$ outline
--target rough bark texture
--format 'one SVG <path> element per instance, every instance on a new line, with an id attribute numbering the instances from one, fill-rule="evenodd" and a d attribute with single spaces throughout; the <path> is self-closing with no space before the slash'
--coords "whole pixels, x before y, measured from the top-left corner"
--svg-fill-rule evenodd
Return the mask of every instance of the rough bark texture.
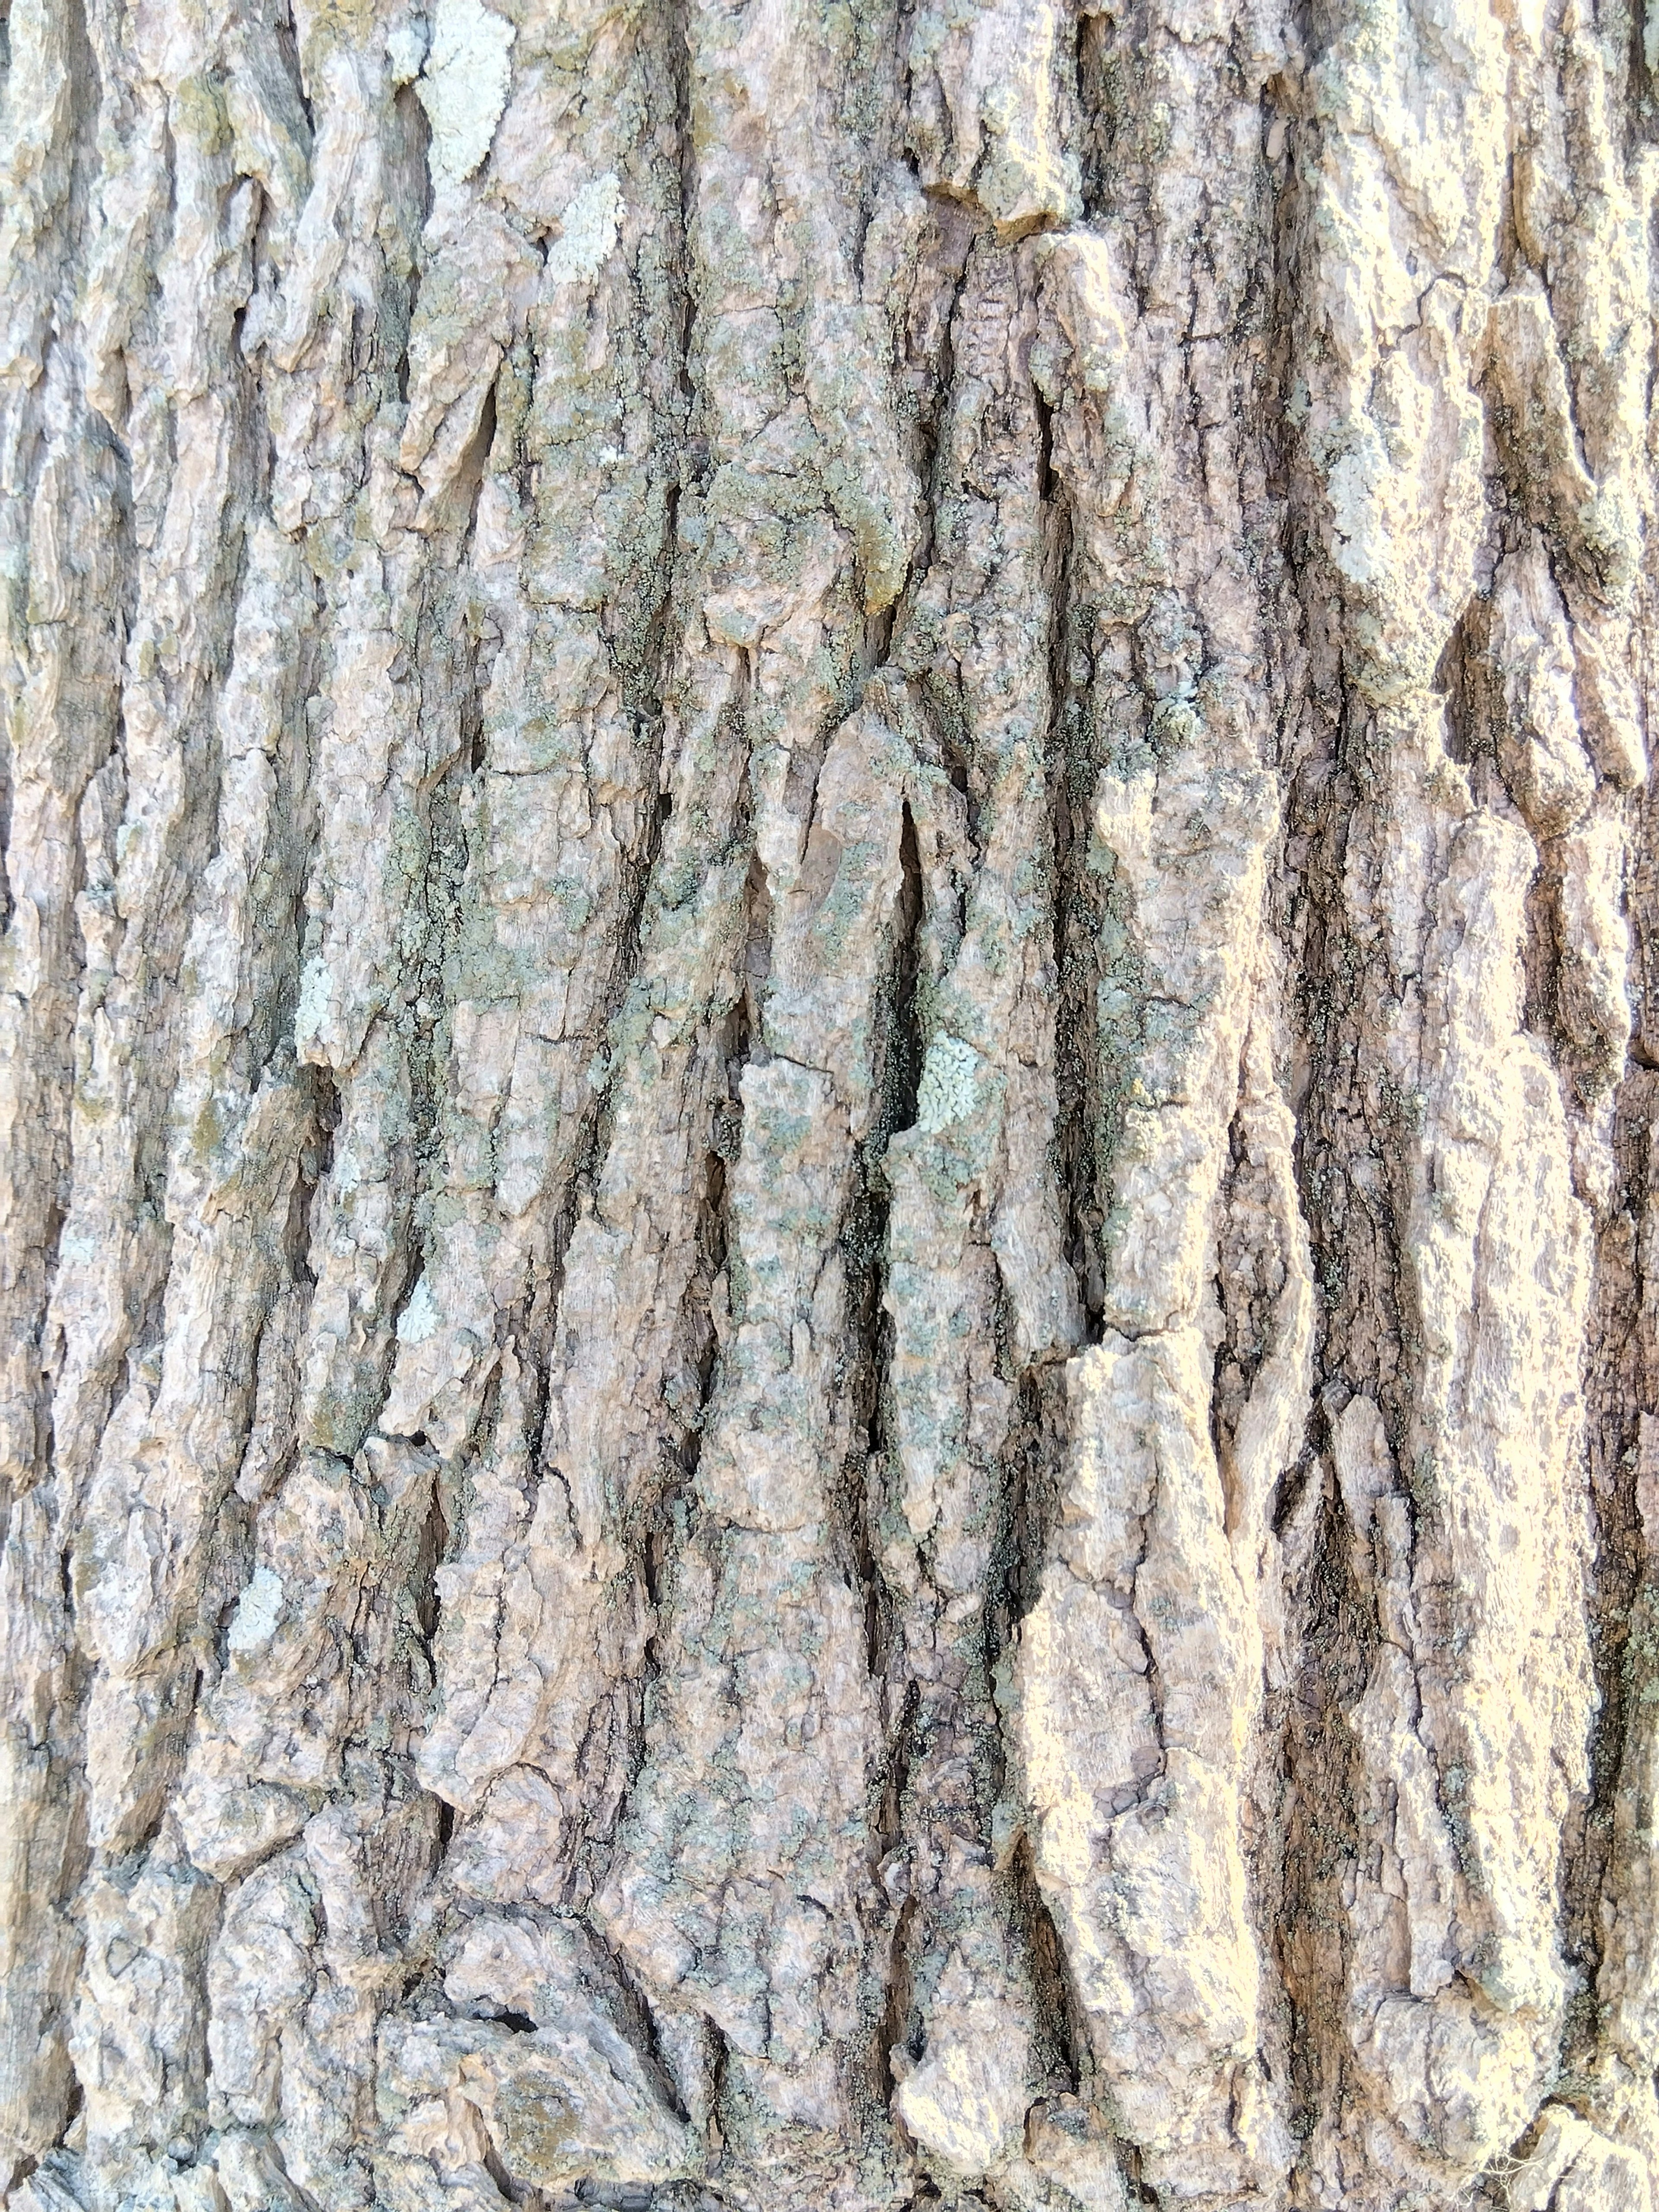
<path id="1" fill-rule="evenodd" d="M 1658 13 L 1618 0 L 0 0 L 0 668 L 6 873 L 0 1031 L 0 2173 L 15 2212 L 497 2212 L 512 2206 L 1408 2208 L 1650 2212 L 1659 2178 L 1659 842 L 1646 797 Z"/>

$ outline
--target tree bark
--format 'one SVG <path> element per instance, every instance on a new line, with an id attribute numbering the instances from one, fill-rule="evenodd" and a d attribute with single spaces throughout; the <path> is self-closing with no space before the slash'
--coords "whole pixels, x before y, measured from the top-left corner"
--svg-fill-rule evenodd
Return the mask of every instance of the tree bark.
<path id="1" fill-rule="evenodd" d="M 0 1044 L 0 2177 L 17 2212 L 497 2212 L 515 2206 L 1419 2209 L 1651 2212 L 1659 2187 L 1659 890 L 1647 769 L 1658 15 L 1620 0 L 0 0 L 0 628 L 5 866 Z"/>

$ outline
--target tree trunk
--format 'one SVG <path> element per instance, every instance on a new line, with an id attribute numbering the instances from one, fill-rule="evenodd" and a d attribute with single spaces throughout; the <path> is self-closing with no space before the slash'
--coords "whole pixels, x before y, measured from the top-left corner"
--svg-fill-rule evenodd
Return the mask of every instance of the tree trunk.
<path id="1" fill-rule="evenodd" d="M 1645 790 L 1658 14 L 1610 0 L 0 0 L 5 913 L 1 1069 L 0 2171 L 17 2212 L 539 2212 L 569 2203 L 789 2212 L 898 2206 L 1650 2209 L 1659 2182 L 1659 885 Z"/>

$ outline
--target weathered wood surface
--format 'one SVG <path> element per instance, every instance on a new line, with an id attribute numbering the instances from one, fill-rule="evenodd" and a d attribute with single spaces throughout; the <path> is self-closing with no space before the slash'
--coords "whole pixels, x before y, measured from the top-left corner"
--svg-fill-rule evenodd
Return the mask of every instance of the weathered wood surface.
<path id="1" fill-rule="evenodd" d="M 1655 1301 L 1659 944 L 1646 755 L 1658 14 L 1616 0 L 0 0 L 0 629 L 5 861 L 0 1025 L 0 2177 L 17 2212 L 491 2212 L 572 2203 L 732 2208 L 1516 2208 L 1650 2212 L 1659 2179 L 1659 1309 Z"/>

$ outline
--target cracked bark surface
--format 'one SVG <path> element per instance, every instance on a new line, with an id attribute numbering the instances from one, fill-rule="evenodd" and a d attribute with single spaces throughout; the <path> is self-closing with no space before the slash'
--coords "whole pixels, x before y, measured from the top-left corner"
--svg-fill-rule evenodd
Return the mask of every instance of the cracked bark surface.
<path id="1" fill-rule="evenodd" d="M 1659 19 L 1624 0 L 0 0 L 0 813 L 5 837 L 0 988 L 0 2182 L 15 2212 L 550 2212 L 562 2205 L 1087 2212 L 1163 2207 L 1652 2212 L 1659 2189 L 1659 872 L 1648 779 Z"/>

